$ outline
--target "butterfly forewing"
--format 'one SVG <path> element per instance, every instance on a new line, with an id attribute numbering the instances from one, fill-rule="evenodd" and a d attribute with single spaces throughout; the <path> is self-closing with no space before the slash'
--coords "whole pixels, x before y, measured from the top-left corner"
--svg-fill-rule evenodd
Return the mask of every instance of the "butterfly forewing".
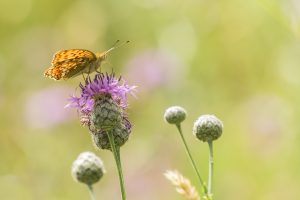
<path id="1" fill-rule="evenodd" d="M 69 50 L 62 50 L 58 52 L 55 54 L 51 63 L 53 64 L 51 65 L 55 65 L 60 63 L 65 62 L 72 60 L 72 61 L 76 62 L 77 59 L 79 59 L 83 58 L 88 61 L 94 61 L 97 59 L 95 54 L 92 52 L 87 50 L 81 49 L 71 49 Z"/>

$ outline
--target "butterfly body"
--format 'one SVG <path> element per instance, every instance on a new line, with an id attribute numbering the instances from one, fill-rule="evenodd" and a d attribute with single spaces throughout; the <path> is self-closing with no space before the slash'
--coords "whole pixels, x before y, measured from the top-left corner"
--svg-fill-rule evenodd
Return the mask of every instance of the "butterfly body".
<path id="1" fill-rule="evenodd" d="M 56 80 L 67 79 L 75 77 L 81 74 L 85 73 L 89 74 L 96 71 L 100 66 L 102 61 L 106 59 L 108 51 L 102 53 L 98 53 L 94 54 L 94 53 L 88 50 L 82 49 L 72 49 L 68 50 L 62 50 L 58 52 L 54 55 L 51 63 L 51 67 L 46 70 L 44 74 L 45 76 Z"/>

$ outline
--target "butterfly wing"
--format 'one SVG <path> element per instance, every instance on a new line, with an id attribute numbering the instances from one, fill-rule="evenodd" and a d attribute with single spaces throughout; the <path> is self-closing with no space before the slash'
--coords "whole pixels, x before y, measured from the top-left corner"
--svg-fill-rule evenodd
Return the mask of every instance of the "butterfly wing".
<path id="1" fill-rule="evenodd" d="M 60 80 L 62 77 L 62 73 L 60 68 L 53 66 L 55 67 L 51 66 L 53 67 L 50 67 L 45 71 L 44 76 L 47 77 L 57 80 Z"/>
<path id="2" fill-rule="evenodd" d="M 97 60 L 97 59 L 94 53 L 90 51 L 81 49 L 73 49 L 69 50 L 63 50 L 56 53 L 53 58 L 52 62 L 52 66 L 48 69 L 46 70 L 45 75 L 47 77 L 55 79 L 55 80 L 66 79 L 77 76 L 78 75 L 89 70 L 86 68 L 89 68 L 91 64 Z"/>
<path id="3" fill-rule="evenodd" d="M 96 55 L 92 52 L 88 50 L 80 49 L 72 49 L 68 50 L 62 50 L 58 52 L 53 56 L 52 65 L 54 65 L 74 60 L 75 61 L 80 58 L 84 58 L 87 60 L 88 60 L 92 61 L 97 59 Z"/>

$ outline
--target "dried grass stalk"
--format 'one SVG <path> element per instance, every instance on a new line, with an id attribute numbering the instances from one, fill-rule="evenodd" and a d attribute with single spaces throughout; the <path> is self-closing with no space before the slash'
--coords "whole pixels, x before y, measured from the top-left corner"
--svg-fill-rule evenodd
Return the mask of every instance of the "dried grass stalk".
<path id="1" fill-rule="evenodd" d="M 191 184 L 190 180 L 186 178 L 181 174 L 177 171 L 175 170 L 173 171 L 169 170 L 164 174 L 167 179 L 171 181 L 172 184 L 176 187 L 176 191 L 180 194 L 184 196 L 187 200 L 200 200 L 200 197 L 194 186 Z"/>

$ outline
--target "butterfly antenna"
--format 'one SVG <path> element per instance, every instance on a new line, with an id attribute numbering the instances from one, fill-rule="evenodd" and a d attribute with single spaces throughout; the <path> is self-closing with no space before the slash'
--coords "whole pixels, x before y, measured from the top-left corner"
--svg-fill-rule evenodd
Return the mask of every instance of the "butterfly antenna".
<path id="1" fill-rule="evenodd" d="M 120 41 L 121 40 L 117 40 L 112 46 L 113 47 L 115 47 Z"/>
<path id="2" fill-rule="evenodd" d="M 105 52 L 105 54 L 109 53 L 109 52 L 122 46 L 125 44 L 129 43 L 131 41 L 126 41 L 121 43 L 121 44 L 118 45 L 118 44 L 120 41 L 121 40 L 117 40 L 112 47 Z"/>

